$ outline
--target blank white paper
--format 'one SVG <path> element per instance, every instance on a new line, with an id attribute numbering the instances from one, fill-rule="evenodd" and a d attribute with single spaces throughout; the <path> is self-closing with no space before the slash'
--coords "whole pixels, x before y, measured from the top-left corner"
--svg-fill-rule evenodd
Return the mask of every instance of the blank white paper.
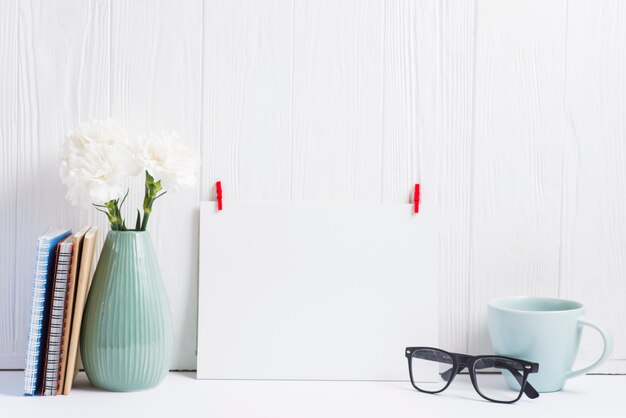
<path id="1" fill-rule="evenodd" d="M 414 214 L 410 204 L 296 203 L 227 202 L 223 211 L 217 211 L 215 202 L 202 202 L 200 209 L 199 324 L 198 335 L 198 378 L 231 379 L 404 380 L 409 378 L 404 348 L 408 346 L 436 346 L 438 330 L 438 292 L 439 232 L 438 213 L 434 207 L 422 204 L 419 214 Z"/>

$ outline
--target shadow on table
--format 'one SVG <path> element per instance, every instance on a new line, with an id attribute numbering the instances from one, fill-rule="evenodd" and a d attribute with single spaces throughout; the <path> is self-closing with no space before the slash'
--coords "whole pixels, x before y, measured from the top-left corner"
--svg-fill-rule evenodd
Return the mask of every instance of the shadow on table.
<path id="1" fill-rule="evenodd" d="M 17 370 L 13 371 L 6 370 L 1 372 L 0 377 L 0 396 L 24 396 L 23 391 L 24 376 L 22 371 Z M 81 371 L 76 377 L 72 386 L 72 391 L 107 392 L 91 385 L 85 373 Z M 196 380 L 196 371 L 173 371 L 169 373 L 175 373 L 180 376 L 190 379 Z"/>
<path id="2" fill-rule="evenodd" d="M 89 381 L 84 371 L 80 371 L 76 377 L 72 385 L 72 391 L 81 391 L 100 392 L 104 392 L 104 390 L 94 387 Z"/>
<path id="3" fill-rule="evenodd" d="M 175 373 L 180 376 L 190 379 L 195 380 L 197 380 L 197 373 L 196 371 L 184 370 L 171 370 L 170 373 Z"/>
<path id="4" fill-rule="evenodd" d="M 86 391 L 99 392 L 108 392 L 107 390 L 101 389 L 94 386 L 90 383 L 84 371 L 81 371 L 76 377 L 72 386 L 72 390 Z M 176 373 L 178 375 L 190 379 L 196 380 L 196 371 L 171 371 L 170 374 Z M 125 393 L 124 391 L 119 393 Z"/>
<path id="5" fill-rule="evenodd" d="M 23 392 L 24 376 L 22 371 L 3 371 L 1 375 L 0 382 L 0 396 L 23 396 Z"/>
<path id="6" fill-rule="evenodd" d="M 407 387 L 403 387 L 402 390 L 414 392 L 416 396 L 428 396 L 440 398 L 443 403 L 446 399 L 453 400 L 461 400 L 500 405 L 489 401 L 481 397 L 475 390 L 468 376 L 462 375 L 453 381 L 450 387 L 443 392 L 435 394 L 431 394 L 420 392 L 411 386 L 411 384 L 407 382 Z"/>

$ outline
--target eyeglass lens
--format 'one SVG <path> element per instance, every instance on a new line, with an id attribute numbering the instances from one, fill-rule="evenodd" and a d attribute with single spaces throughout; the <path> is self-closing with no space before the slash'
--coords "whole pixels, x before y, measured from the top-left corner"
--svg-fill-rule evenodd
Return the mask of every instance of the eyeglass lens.
<path id="1" fill-rule="evenodd" d="M 521 391 L 521 387 L 519 382 L 523 382 L 523 365 L 515 361 L 494 357 L 480 358 L 474 364 L 475 379 L 477 388 L 482 395 L 493 400 L 508 402 L 516 400 L 519 396 Z"/>
<path id="2" fill-rule="evenodd" d="M 445 388 L 452 375 L 454 364 L 452 357 L 448 354 L 442 351 L 430 349 L 421 349 L 413 352 L 411 358 L 412 379 L 413 385 L 421 390 L 428 392 L 438 392 Z"/>

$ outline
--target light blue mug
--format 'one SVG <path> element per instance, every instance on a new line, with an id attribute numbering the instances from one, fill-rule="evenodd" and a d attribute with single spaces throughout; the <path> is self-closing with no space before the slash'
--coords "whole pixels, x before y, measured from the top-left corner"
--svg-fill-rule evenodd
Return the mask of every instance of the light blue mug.
<path id="1" fill-rule="evenodd" d="M 563 299 L 540 297 L 508 297 L 492 300 L 488 305 L 488 327 L 494 354 L 517 358 L 539 363 L 539 372 L 530 374 L 528 381 L 538 392 L 550 392 L 562 390 L 567 379 L 582 375 L 599 366 L 608 359 L 612 350 L 612 338 L 609 331 L 584 317 L 584 308 L 581 303 Z M 582 329 L 585 325 L 593 328 L 600 333 L 604 341 L 604 348 L 601 357 L 590 366 L 573 371 L 572 367 L 578 351 Z M 510 376 L 504 375 L 510 388 L 516 388 L 517 382 Z"/>

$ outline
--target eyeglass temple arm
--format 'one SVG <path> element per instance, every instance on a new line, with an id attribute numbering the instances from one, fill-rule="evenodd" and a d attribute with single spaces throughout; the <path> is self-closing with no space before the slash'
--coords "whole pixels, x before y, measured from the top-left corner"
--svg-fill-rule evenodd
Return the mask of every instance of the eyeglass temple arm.
<path id="1" fill-rule="evenodd" d="M 524 386 L 524 393 L 531 399 L 539 398 L 539 394 L 527 380 Z M 517 381 L 520 386 L 522 386 L 524 379 L 522 374 L 518 371 L 509 366 L 505 366 L 506 368 L 513 376 Z"/>
<path id="2" fill-rule="evenodd" d="M 524 393 L 531 399 L 539 398 L 539 394 L 529 382 L 527 381 L 524 387 Z M 516 379 L 520 386 L 522 386 L 524 381 L 523 376 L 520 372 L 511 367 L 507 365 L 503 365 L 512 375 Z M 450 378 L 455 367 L 453 367 L 439 374 L 446 383 Z M 460 371 L 466 366 L 464 366 L 458 371 Z"/>

